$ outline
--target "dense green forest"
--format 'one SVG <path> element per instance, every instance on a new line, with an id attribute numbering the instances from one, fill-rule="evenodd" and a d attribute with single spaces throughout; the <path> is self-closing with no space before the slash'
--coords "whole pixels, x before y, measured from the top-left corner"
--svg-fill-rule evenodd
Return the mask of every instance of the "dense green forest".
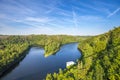
<path id="1" fill-rule="evenodd" d="M 27 51 L 33 46 L 39 46 L 44 48 L 45 49 L 45 53 L 44 54 L 46 57 L 50 55 L 55 54 L 59 49 L 61 45 L 68 43 L 75 42 L 79 42 L 79 44 L 78 48 L 82 53 L 81 59 L 77 60 L 77 64 L 69 67 L 63 70 L 61 69 L 60 68 L 58 73 L 53 72 L 55 73 L 51 74 L 50 72 L 46 77 L 46 80 L 120 80 L 120 38 L 120 27 L 118 27 L 104 34 L 99 35 L 90 37 L 89 36 L 83 37 L 85 36 L 74 36 L 56 35 L 49 36 L 45 35 L 38 35 L 16 36 L 0 35 L 0 74 L 1 74 L 11 66 L 12 66 L 27 54 Z"/>
<path id="2" fill-rule="evenodd" d="M 58 35 L 53 36 L 41 35 L 36 35 L 20 36 L 15 36 L 1 35 L 0 38 L 0 74 L 1 74 L 11 66 L 13 65 L 26 55 L 27 51 L 31 48 L 29 47 L 35 46 L 39 46 L 44 48 L 45 49 L 45 53 L 44 54 L 46 57 L 52 54 L 56 54 L 54 53 L 59 50 L 60 46 L 67 43 L 74 42 L 82 41 L 88 37 L 80 37 L 68 36 L 62 35 L 56 36 Z"/>
<path id="3" fill-rule="evenodd" d="M 59 69 L 59 73 L 55 73 L 51 74 L 52 73 L 47 74 L 46 80 L 120 80 L 120 27 L 118 27 L 104 34 L 99 35 L 95 36 L 92 37 L 85 40 L 80 43 L 78 47 L 81 52 L 82 52 L 82 56 L 77 62 L 77 64 L 63 70 L 61 69 Z"/>

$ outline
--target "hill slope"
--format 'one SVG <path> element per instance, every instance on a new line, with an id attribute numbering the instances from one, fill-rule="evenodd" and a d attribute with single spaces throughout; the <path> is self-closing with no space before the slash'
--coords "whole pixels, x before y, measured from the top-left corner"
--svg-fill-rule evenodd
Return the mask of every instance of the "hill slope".
<path id="1" fill-rule="evenodd" d="M 119 27 L 112 30 L 107 33 L 92 37 L 86 40 L 81 43 L 80 43 L 78 48 L 80 49 L 82 53 L 82 57 L 81 58 L 76 65 L 73 66 L 64 70 L 59 69 L 59 73 L 49 74 L 47 75 L 46 80 L 120 80 L 120 27 Z"/>
<path id="2" fill-rule="evenodd" d="M 53 54 L 57 51 L 58 51 L 61 45 L 72 42 L 82 41 L 88 37 L 77 37 L 73 36 L 61 35 L 53 35 L 49 36 L 45 35 L 29 35 L 27 36 L 23 35 L 25 36 L 16 35 L 12 36 L 12 35 L 7 36 L 9 35 L 0 35 L 0 75 L 1 75 L 12 66 L 15 66 L 13 65 L 21 60 L 19 59 L 23 59 L 25 56 L 27 51 L 29 51 L 29 48 L 33 46 L 42 46 L 44 48 L 45 52 L 44 54 L 46 57 Z"/>

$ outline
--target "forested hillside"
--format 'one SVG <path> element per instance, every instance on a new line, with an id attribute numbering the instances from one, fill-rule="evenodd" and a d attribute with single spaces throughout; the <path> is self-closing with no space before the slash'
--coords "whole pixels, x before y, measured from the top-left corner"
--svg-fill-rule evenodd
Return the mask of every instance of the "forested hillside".
<path id="1" fill-rule="evenodd" d="M 68 68 L 64 69 L 66 70 L 59 69 L 59 73 L 48 74 L 46 78 L 46 80 L 120 80 L 120 38 L 120 27 L 118 27 L 104 34 L 99 35 L 91 37 L 68 36 L 60 35 L 59 36 L 55 35 L 54 36 L 40 35 L 36 35 L 20 36 L 16 36 L 0 35 L 0 74 L 1 74 L 11 66 L 12 66 L 22 58 L 25 56 L 30 47 L 35 46 L 42 46 L 45 50 L 45 54 L 44 54 L 46 57 L 50 55 L 55 54 L 56 51 L 58 51 L 61 45 L 72 42 L 79 42 L 79 44 L 78 49 L 82 52 L 82 56 L 78 61 L 77 59 L 77 64 Z"/>
<path id="2" fill-rule="evenodd" d="M 77 64 L 73 66 L 64 70 L 59 69 L 59 73 L 49 74 L 47 75 L 46 80 L 120 80 L 120 27 L 119 27 L 112 30 L 107 33 L 92 37 L 87 39 L 80 43 L 79 44 L 78 48 L 82 53 L 82 57 L 79 59 Z"/>
<path id="3" fill-rule="evenodd" d="M 44 54 L 46 57 L 50 55 L 55 54 L 55 52 L 59 50 L 60 46 L 66 43 L 75 42 L 82 41 L 82 40 L 87 38 L 85 37 L 80 37 L 68 36 L 62 35 L 56 36 L 58 35 L 53 36 L 41 35 L 36 35 L 20 36 L 12 36 L 4 35 L 0 35 L 0 74 L 1 74 L 11 66 L 13 66 L 16 62 L 20 62 L 18 61 L 25 56 L 30 47 L 35 46 L 40 46 L 44 48 L 45 49 L 45 53 Z"/>

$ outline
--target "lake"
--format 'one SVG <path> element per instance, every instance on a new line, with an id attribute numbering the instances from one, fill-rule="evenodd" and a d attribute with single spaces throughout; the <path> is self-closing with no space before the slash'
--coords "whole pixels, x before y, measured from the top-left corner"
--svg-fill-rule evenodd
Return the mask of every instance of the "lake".
<path id="1" fill-rule="evenodd" d="M 79 43 L 69 43 L 71 44 L 66 44 L 62 46 L 58 52 L 54 55 L 48 56 L 49 57 L 44 57 L 44 49 L 42 48 L 36 47 L 32 47 L 29 51 L 28 53 L 23 60 L 19 62 L 19 64 L 12 69 L 13 70 L 8 71 L 5 75 L 0 78 L 0 80 L 44 80 L 46 75 L 48 74 L 46 73 L 49 73 L 58 72 L 60 67 L 62 69 L 66 68 L 66 62 L 71 61 L 76 61 L 79 57 L 80 59 L 81 54 L 77 48 L 78 44 Z"/>

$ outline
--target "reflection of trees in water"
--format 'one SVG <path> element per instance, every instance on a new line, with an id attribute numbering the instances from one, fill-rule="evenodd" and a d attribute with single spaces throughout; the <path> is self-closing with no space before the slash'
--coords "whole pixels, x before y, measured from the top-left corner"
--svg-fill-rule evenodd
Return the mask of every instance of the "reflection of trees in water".
<path id="1" fill-rule="evenodd" d="M 20 59 L 15 62 L 14 63 L 14 64 L 10 66 L 10 67 L 5 70 L 5 72 L 3 72 L 3 73 L 0 77 L 2 78 L 3 76 L 3 78 L 11 72 L 18 66 L 19 66 L 20 63 L 23 59 L 24 61 L 24 57 L 25 58 L 27 54 L 26 54 L 24 55 L 20 58 Z"/>

